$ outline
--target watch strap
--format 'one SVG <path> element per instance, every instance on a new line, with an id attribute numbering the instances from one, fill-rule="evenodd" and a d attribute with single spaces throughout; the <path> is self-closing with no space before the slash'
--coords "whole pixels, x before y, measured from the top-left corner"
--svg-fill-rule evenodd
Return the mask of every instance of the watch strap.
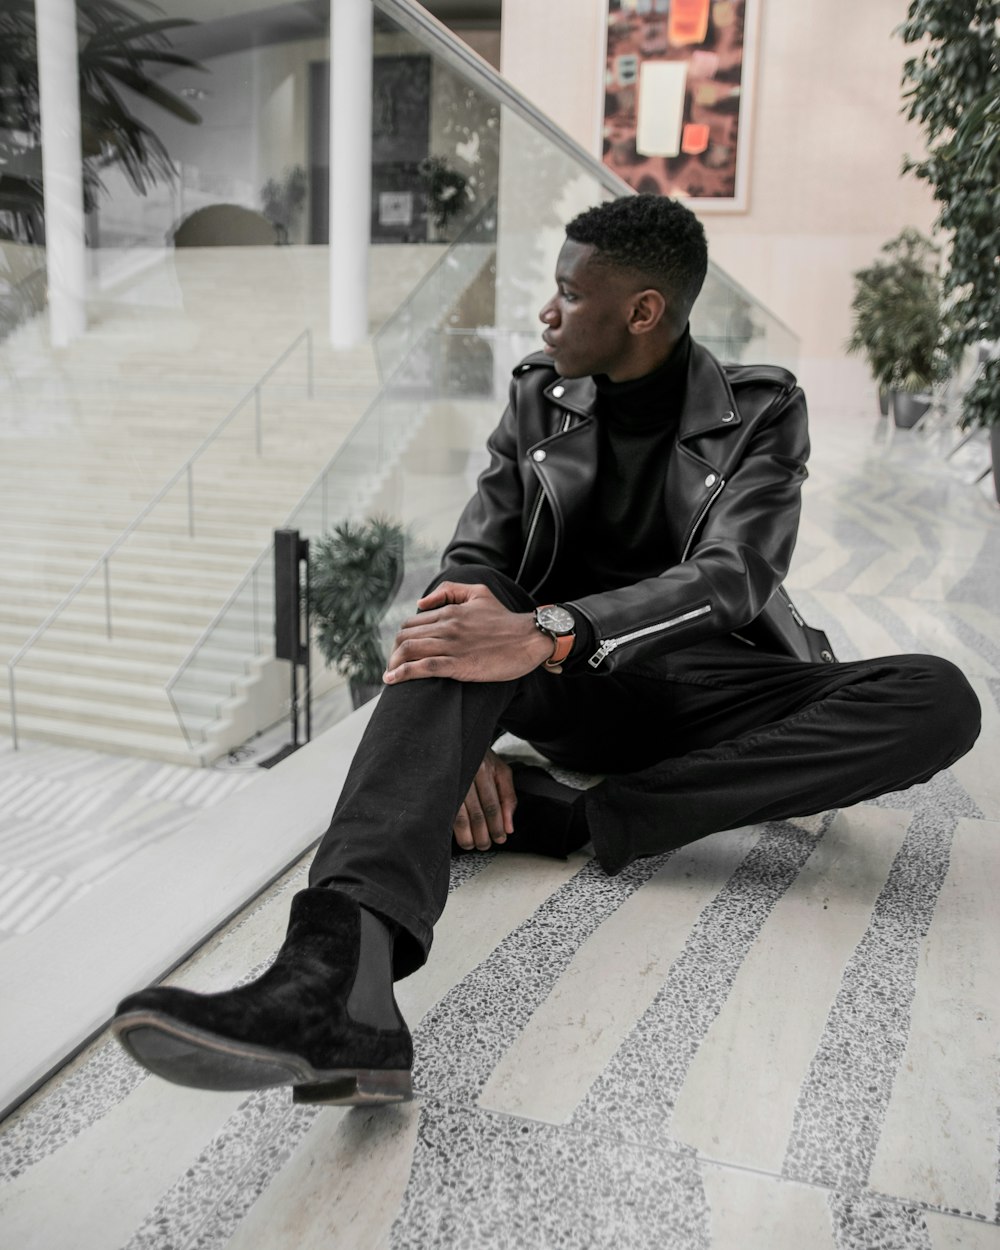
<path id="1" fill-rule="evenodd" d="M 544 667 L 551 671 L 561 671 L 562 664 L 571 652 L 575 639 L 574 632 L 562 635 L 555 635 L 554 640 L 554 649 L 549 659 L 544 662 Z"/>
<path id="2" fill-rule="evenodd" d="M 535 622 L 538 629 L 549 636 L 553 642 L 553 651 L 547 660 L 542 665 L 548 672 L 561 673 L 562 665 L 572 649 L 575 641 L 575 630 L 571 629 L 565 633 L 557 633 L 539 620 L 539 614 L 547 608 L 561 605 L 545 604 L 536 608 Z"/>

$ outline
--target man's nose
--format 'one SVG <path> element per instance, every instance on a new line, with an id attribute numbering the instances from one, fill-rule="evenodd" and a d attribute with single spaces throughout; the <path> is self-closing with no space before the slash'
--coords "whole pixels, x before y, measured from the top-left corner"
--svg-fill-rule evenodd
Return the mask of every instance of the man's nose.
<path id="1" fill-rule="evenodd" d="M 547 325 L 554 325 L 557 318 L 557 312 L 551 299 L 540 311 L 539 316 L 540 320 Z"/>

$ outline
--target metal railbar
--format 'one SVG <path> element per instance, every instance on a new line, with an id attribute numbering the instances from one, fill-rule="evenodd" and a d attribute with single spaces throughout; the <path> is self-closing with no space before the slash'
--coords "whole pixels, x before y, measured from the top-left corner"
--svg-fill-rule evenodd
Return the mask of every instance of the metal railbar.
<path id="1" fill-rule="evenodd" d="M 258 456 L 262 451 L 260 424 L 260 388 L 304 339 L 307 344 L 308 395 L 313 396 L 312 331 L 307 328 L 289 345 L 146 505 L 129 525 L 97 559 L 84 575 L 40 624 L 7 663 L 10 695 L 10 719 L 13 750 L 18 748 L 15 669 L 23 658 L 91 581 L 100 570 L 104 573 L 105 627 L 107 638 L 112 638 L 112 608 L 110 560 L 182 478 L 187 479 L 189 535 L 194 538 L 193 466 L 230 424 L 252 396 L 257 398 L 257 414 L 255 439 Z"/>

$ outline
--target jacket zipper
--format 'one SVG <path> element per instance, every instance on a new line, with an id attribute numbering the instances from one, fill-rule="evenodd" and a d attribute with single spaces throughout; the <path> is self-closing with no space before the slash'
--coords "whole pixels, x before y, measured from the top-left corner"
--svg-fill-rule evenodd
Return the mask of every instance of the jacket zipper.
<path id="1" fill-rule="evenodd" d="M 527 564 L 528 557 L 535 534 L 542 506 L 545 500 L 545 492 L 539 482 L 539 494 L 533 510 L 521 562 L 515 580 L 519 583 Z M 572 413 L 565 412 L 561 428 L 558 433 L 566 433 L 572 422 Z"/>
<path id="2" fill-rule="evenodd" d="M 706 604 L 682 615 L 626 634 L 604 640 L 595 654 L 587 662 L 592 668 L 596 668 L 615 650 L 622 645 L 677 626 L 710 613 L 712 609 L 710 604 Z"/>
<path id="3" fill-rule="evenodd" d="M 533 510 L 521 563 L 515 579 L 519 583 L 524 572 L 544 498 L 544 491 L 540 486 L 539 495 Z"/>
<path id="4" fill-rule="evenodd" d="M 711 605 L 704 605 L 679 617 L 627 634 L 604 640 L 596 653 L 587 661 L 591 667 L 598 668 L 608 655 L 622 645 L 695 619 L 711 612 Z M 703 506 L 690 532 L 690 536 L 681 557 L 682 561 L 687 559 L 697 533 L 708 511 L 725 486 L 725 479 L 720 476 L 719 480 L 712 494 Z"/>
<path id="5" fill-rule="evenodd" d="M 718 497 L 725 485 L 725 479 L 720 477 L 716 488 L 704 505 L 691 529 L 689 538 L 681 557 L 681 562 L 687 559 L 698 531 L 709 509 Z"/>
<path id="6" fill-rule="evenodd" d="M 786 595 L 786 605 L 796 624 L 800 627 L 805 628 L 805 622 L 799 613 L 792 600 Z"/>

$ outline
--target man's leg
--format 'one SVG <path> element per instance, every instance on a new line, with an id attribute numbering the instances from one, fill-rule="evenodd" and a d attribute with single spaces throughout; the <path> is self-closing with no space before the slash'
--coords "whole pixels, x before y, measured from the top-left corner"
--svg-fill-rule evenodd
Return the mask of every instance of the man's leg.
<path id="1" fill-rule="evenodd" d="M 288 934 L 271 968 L 253 983 L 217 994 L 199 994 L 171 987 L 155 987 L 127 997 L 119 1006 L 113 1028 L 124 1046 L 143 1066 L 176 1083 L 211 1089 L 242 1089 L 292 1083 L 297 1102 L 378 1103 L 409 1097 L 412 1044 L 392 993 L 392 981 L 422 964 L 447 893 L 452 821 L 493 738 L 500 713 L 530 688 L 544 695 L 543 676 L 533 673 L 509 683 L 460 683 L 444 679 L 417 680 L 385 689 L 356 754 L 330 826 L 316 855 L 308 888 L 293 898 Z M 487 569 L 463 570 L 463 580 L 486 583 L 512 610 L 529 611 L 532 601 L 513 583 Z"/>
<path id="2" fill-rule="evenodd" d="M 646 746 L 661 753 L 658 760 L 624 775 L 615 775 L 585 795 L 585 810 L 598 859 L 613 874 L 636 858 L 661 852 L 722 829 L 846 806 L 925 781 L 969 750 L 980 731 L 980 707 L 973 691 L 957 667 L 935 656 L 903 655 L 836 665 L 812 665 L 758 653 L 725 638 L 622 677 L 634 687 L 636 716 L 663 729 Z"/>

